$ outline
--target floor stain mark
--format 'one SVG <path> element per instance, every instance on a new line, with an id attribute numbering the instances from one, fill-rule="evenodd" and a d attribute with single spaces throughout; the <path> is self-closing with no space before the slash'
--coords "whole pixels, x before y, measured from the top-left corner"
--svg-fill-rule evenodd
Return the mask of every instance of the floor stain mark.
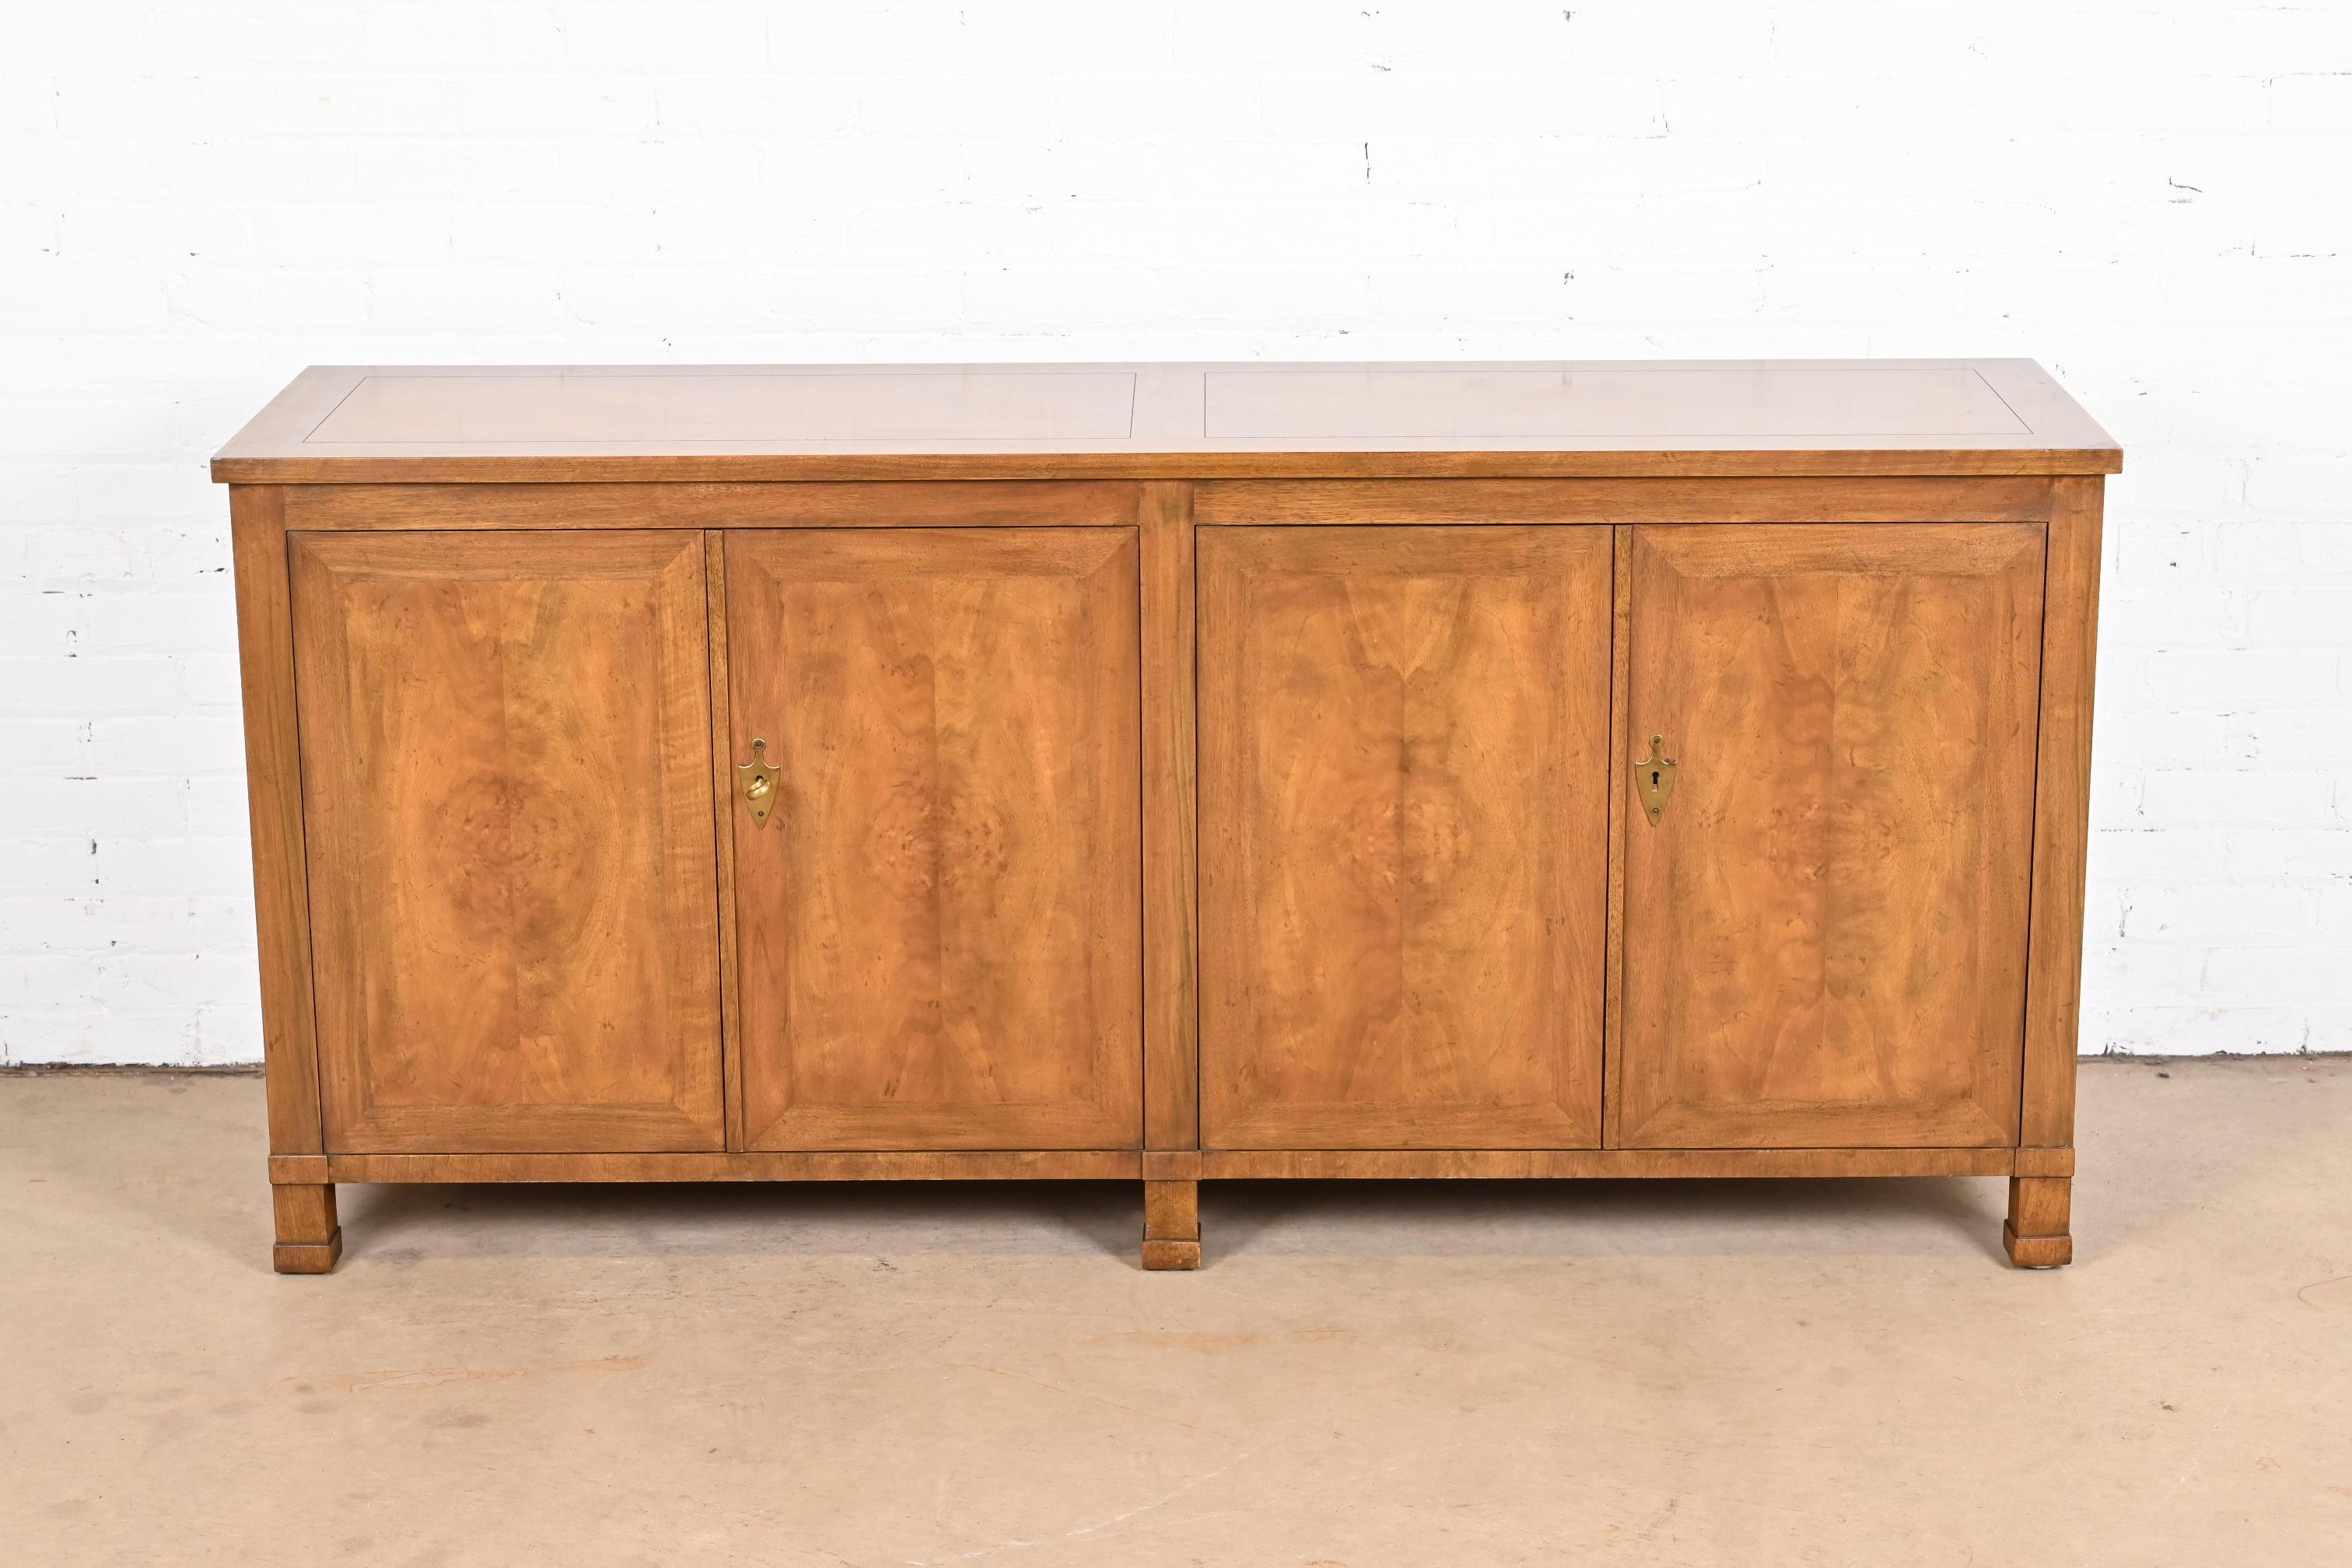
<path id="1" fill-rule="evenodd" d="M 2312 1283 L 2298 1289 L 2296 1298 L 2302 1304 L 2322 1311 L 2352 1311 L 2352 1275 L 2344 1275 Z"/>
<path id="2" fill-rule="evenodd" d="M 390 1389 L 434 1388 L 460 1384 L 507 1381 L 556 1373 L 630 1372 L 643 1369 L 646 1363 L 643 1356 L 613 1356 L 583 1361 L 527 1367 L 398 1369 L 345 1374 L 329 1374 L 307 1380 L 283 1380 L 278 1386 L 281 1392 L 301 1392 L 305 1386 L 323 1387 L 347 1393 Z"/>

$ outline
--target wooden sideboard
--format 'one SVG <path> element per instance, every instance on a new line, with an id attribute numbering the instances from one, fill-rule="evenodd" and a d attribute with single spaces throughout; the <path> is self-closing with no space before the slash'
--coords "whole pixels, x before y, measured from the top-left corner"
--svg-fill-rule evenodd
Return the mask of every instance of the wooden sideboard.
<path id="1" fill-rule="evenodd" d="M 340 1255 L 336 1183 L 1068 1177 L 1141 1181 L 1146 1268 L 1198 1265 L 1198 1182 L 1223 1177 L 1977 1175 L 2010 1177 L 2009 1256 L 2028 1267 L 2066 1263 L 2101 492 L 2117 447 L 2030 361 L 1580 364 L 310 369 L 215 458 L 230 495 L 249 770 L 278 1269 L 324 1272 Z"/>

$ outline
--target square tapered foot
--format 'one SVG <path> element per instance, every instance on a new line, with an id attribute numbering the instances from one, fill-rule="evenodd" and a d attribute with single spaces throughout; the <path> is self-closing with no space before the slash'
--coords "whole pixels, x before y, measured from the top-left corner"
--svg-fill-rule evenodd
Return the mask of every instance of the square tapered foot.
<path id="1" fill-rule="evenodd" d="M 1147 1180 L 1145 1184 L 1146 1206 L 1141 1258 L 1143 1268 L 1150 1271 L 1199 1269 L 1202 1259 L 1198 1210 L 1198 1181 L 1188 1180 Z"/>
<path id="2" fill-rule="evenodd" d="M 278 1243 L 273 1246 L 273 1265 L 275 1272 L 282 1274 L 325 1274 L 332 1271 L 342 1252 L 341 1232 L 338 1226 L 324 1243 Z"/>
<path id="3" fill-rule="evenodd" d="M 273 1250 L 273 1268 L 279 1274 L 324 1274 L 331 1271 L 342 1253 L 342 1241 L 332 1184 L 288 1184 L 272 1186 L 276 1239 Z"/>
<path id="4" fill-rule="evenodd" d="M 2013 1265 L 2025 1268 L 2047 1268 L 2067 1266 L 2073 1259 L 2070 1177 L 2014 1177 L 2010 1183 L 2010 1214 L 2003 1229 L 2003 1246 Z"/>
<path id="5" fill-rule="evenodd" d="M 2003 1244 L 2011 1261 L 2021 1268 L 2051 1268 L 2065 1266 L 2073 1260 L 2073 1240 L 2070 1235 L 2049 1237 L 2021 1237 L 2005 1221 L 2003 1228 Z"/>

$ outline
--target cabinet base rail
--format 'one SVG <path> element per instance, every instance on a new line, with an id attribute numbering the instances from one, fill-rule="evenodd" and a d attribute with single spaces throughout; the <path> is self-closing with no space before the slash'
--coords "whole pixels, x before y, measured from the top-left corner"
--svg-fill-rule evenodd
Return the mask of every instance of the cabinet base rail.
<path id="1" fill-rule="evenodd" d="M 2071 1262 L 2072 1148 L 1991 1147 L 1924 1149 L 1077 1151 L 542 1152 L 424 1152 L 272 1155 L 269 1163 L 277 1224 L 276 1267 L 280 1273 L 326 1273 L 342 1253 L 334 1184 L 428 1184 L 1002 1180 L 1138 1180 L 1146 1189 L 1141 1266 L 1151 1270 L 1198 1268 L 1202 1260 L 1197 1185 L 1205 1179 L 1610 1179 L 2006 1176 L 2011 1184 L 2003 1248 L 2018 1268 L 2049 1268 Z"/>

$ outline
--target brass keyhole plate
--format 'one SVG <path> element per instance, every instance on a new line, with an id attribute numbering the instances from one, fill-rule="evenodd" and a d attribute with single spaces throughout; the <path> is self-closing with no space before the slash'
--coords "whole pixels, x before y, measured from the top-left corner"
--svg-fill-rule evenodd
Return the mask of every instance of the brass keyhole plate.
<path id="1" fill-rule="evenodd" d="M 779 784 L 781 770 L 767 762 L 764 739 L 755 738 L 752 743 L 754 760 L 738 767 L 740 792 L 751 810 L 756 826 L 764 827 L 780 793 Z"/>
<path id="2" fill-rule="evenodd" d="M 1663 735 L 1653 735 L 1650 740 L 1649 754 L 1633 764 L 1636 787 L 1649 822 L 1654 826 L 1659 823 L 1672 792 L 1679 763 L 1663 755 Z"/>

